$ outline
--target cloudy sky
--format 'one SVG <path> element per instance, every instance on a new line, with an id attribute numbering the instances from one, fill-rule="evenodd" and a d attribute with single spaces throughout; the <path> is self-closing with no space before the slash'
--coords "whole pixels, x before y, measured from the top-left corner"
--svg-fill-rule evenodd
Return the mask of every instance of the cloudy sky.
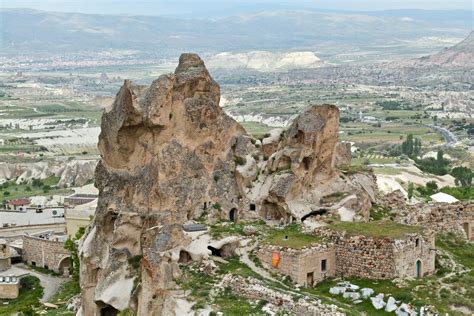
<path id="1" fill-rule="evenodd" d="M 287 9 L 315 9 L 361 11 L 400 9 L 424 9 L 428 10 L 451 9 L 472 10 L 473 0 L 451 0 L 447 1 L 435 0 L 315 0 L 207 0 L 86 0 L 0 0 L 0 6 L 4 8 L 30 8 L 51 11 L 58 11 L 109 14 L 136 14 L 181 16 L 206 17 L 231 15 L 255 11 Z"/>

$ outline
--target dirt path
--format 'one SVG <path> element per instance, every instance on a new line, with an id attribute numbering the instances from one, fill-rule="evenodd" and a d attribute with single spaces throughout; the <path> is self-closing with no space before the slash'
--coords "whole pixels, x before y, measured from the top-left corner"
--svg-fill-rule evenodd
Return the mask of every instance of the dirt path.
<path id="1" fill-rule="evenodd" d="M 53 276 L 46 274 L 41 273 L 27 268 L 24 264 L 20 263 L 12 266 L 12 268 L 8 270 L 10 274 L 17 275 L 24 275 L 28 274 L 37 277 L 40 281 L 40 283 L 43 288 L 43 297 L 39 300 L 43 303 L 46 302 L 58 292 L 62 284 L 68 281 L 70 279 L 66 278 Z"/>

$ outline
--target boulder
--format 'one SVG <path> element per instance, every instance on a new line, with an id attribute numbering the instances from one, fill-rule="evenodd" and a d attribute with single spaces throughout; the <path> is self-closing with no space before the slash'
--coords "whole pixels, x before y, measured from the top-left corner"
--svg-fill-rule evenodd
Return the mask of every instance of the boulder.
<path id="1" fill-rule="evenodd" d="M 396 301 L 393 297 L 389 297 L 386 304 L 385 311 L 388 312 L 392 312 L 396 310 L 397 308 Z"/>

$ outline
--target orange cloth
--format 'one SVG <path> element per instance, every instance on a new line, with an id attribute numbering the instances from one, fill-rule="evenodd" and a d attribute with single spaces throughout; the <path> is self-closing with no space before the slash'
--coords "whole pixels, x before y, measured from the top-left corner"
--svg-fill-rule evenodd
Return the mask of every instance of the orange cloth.
<path id="1" fill-rule="evenodd" d="M 275 252 L 273 252 L 272 255 L 272 266 L 276 268 L 277 268 L 280 262 L 280 258 L 279 253 Z"/>

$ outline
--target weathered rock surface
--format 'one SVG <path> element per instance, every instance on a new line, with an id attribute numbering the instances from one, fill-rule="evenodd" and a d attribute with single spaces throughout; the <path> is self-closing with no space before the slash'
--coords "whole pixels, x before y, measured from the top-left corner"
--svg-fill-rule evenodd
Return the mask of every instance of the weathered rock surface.
<path id="1" fill-rule="evenodd" d="M 219 106 L 220 87 L 210 76 L 201 59 L 195 54 L 183 54 L 174 73 L 161 76 L 148 87 L 138 86 L 127 80 L 118 93 L 112 108 L 103 115 L 99 146 L 101 157 L 96 169 L 95 183 L 100 192 L 96 215 L 81 245 L 81 280 L 82 304 L 79 315 L 99 315 L 105 310 L 130 308 L 139 315 L 173 314 L 175 300 L 171 298 L 170 291 L 176 287 L 173 278 L 180 275 L 178 263 L 196 259 L 192 250 L 192 241 L 183 233 L 182 224 L 202 216 L 209 222 L 227 219 L 235 221 L 245 218 L 273 217 L 280 220 L 299 219 L 320 206 L 321 197 L 337 192 L 348 192 L 360 198 L 356 205 L 357 211 L 367 211 L 373 197 L 373 180 L 371 175 L 343 175 L 335 166 L 335 150 L 337 143 L 339 112 L 335 105 L 311 106 L 295 120 L 288 130 L 273 137 L 264 151 L 257 140 L 252 139 L 238 123 L 224 113 Z M 238 244 L 228 242 L 220 248 L 221 253 L 231 256 Z"/>
<path id="2" fill-rule="evenodd" d="M 227 217 L 231 210 L 237 218 L 237 209 L 242 209 L 244 199 L 235 175 L 236 160 L 246 157 L 251 147 L 250 138 L 241 126 L 223 112 L 219 106 L 220 89 L 217 83 L 211 78 L 202 61 L 197 55 L 183 54 L 174 74 L 161 76 L 148 87 L 137 86 L 126 80 L 118 94 L 112 109 L 103 115 L 99 146 L 101 158 L 96 170 L 96 185 L 100 192 L 97 212 L 90 231 L 82 247 L 82 287 L 83 301 L 82 310 L 85 315 L 98 315 L 103 308 L 114 308 L 120 310 L 129 305 L 141 315 L 154 315 L 165 313 L 164 308 L 167 297 L 166 289 L 172 286 L 172 275 L 177 266 L 172 263 L 167 253 L 186 242 L 180 224 L 199 216 L 204 208 L 211 208 L 215 217 Z M 110 289 L 121 285 L 121 298 L 105 295 Z M 127 261 L 142 256 L 138 269 L 132 268 Z M 137 283 L 132 287 L 124 284 L 133 284 L 133 279 Z M 119 278 L 116 271 L 123 271 Z"/>

